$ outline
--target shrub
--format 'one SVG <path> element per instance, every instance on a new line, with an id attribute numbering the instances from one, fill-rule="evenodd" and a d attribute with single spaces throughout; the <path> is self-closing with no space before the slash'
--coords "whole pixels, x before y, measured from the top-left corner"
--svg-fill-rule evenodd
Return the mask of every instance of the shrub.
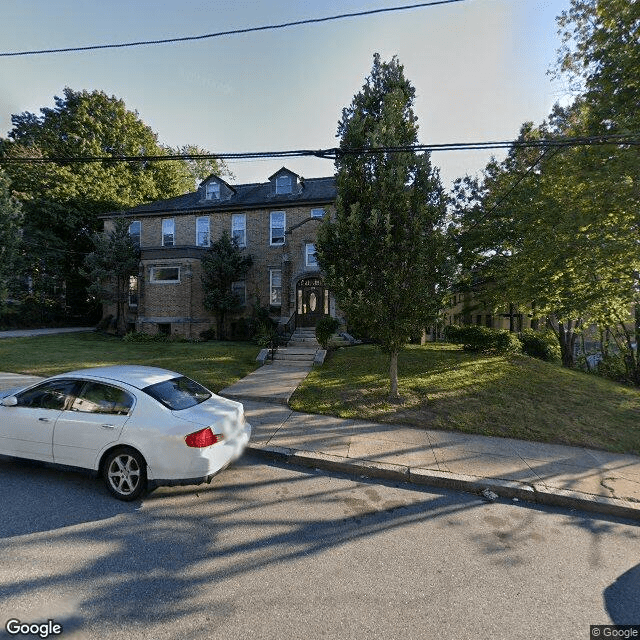
<path id="1" fill-rule="evenodd" d="M 332 335 L 333 335 L 340 325 L 339 321 L 337 319 L 330 316 L 325 316 L 319 320 L 316 326 L 316 337 L 322 348 L 327 350 L 328 343 Z"/>
<path id="2" fill-rule="evenodd" d="M 214 340 L 216 339 L 216 332 L 214 327 L 213 326 L 208 329 L 205 330 L 200 333 L 200 338 L 205 341 Z"/>
<path id="3" fill-rule="evenodd" d="M 123 339 L 125 342 L 132 343 L 165 343 L 175 341 L 172 336 L 160 333 L 156 334 L 150 334 L 142 332 L 130 332 L 125 335 Z"/>
<path id="4" fill-rule="evenodd" d="M 610 354 L 600 360 L 595 367 L 595 371 L 598 375 L 623 384 L 632 384 L 632 380 L 627 367 L 624 356 L 621 354 Z"/>
<path id="5" fill-rule="evenodd" d="M 535 331 L 531 329 L 524 329 L 519 336 L 522 343 L 522 350 L 526 355 L 549 362 L 560 361 L 560 347 L 554 334 L 550 331 Z"/>
<path id="6" fill-rule="evenodd" d="M 449 325 L 444 328 L 444 336 L 447 341 L 456 344 L 462 344 L 465 351 L 478 352 L 516 353 L 522 351 L 522 345 L 517 335 L 506 330 L 494 330 L 478 325 L 463 326 Z"/>
<path id="7" fill-rule="evenodd" d="M 446 325 L 443 330 L 443 336 L 446 341 L 455 344 L 461 344 L 461 333 L 463 328 L 457 325 Z"/>

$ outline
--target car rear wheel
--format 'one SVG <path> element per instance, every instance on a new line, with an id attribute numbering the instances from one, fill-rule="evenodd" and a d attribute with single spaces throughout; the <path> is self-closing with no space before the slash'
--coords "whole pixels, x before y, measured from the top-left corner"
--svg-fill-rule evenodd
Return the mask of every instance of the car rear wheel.
<path id="1" fill-rule="evenodd" d="M 141 454 L 133 449 L 117 449 L 110 453 L 105 460 L 104 471 L 104 477 L 108 490 L 117 498 L 124 501 L 131 501 L 140 497 L 147 487 L 146 463 Z"/>

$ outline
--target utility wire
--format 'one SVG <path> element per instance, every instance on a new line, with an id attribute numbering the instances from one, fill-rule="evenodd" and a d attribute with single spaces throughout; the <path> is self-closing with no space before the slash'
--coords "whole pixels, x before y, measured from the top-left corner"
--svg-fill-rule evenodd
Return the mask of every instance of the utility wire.
<path id="1" fill-rule="evenodd" d="M 191 160 L 230 160 L 269 159 L 293 157 L 317 157 L 323 159 L 334 160 L 338 157 L 350 155 L 370 155 L 400 153 L 487 150 L 517 148 L 539 148 L 543 149 L 556 148 L 611 145 L 616 146 L 640 146 L 640 133 L 618 134 L 584 137 L 558 138 L 524 141 L 520 140 L 467 143 L 444 143 L 440 144 L 352 148 L 307 149 L 255 152 L 195 154 L 135 155 L 94 156 L 52 156 L 46 157 L 0 156 L 0 164 L 41 164 L 52 163 L 67 164 L 101 162 L 107 163 L 122 162 L 153 162 Z"/>
<path id="2" fill-rule="evenodd" d="M 377 14 L 411 10 L 428 7 L 463 2 L 467 0 L 432 0 L 432 1 L 394 7 L 389 7 L 335 15 L 318 18 L 312 18 L 275 24 L 229 30 L 200 35 L 119 43 L 36 50 L 9 52 L 0 52 L 0 57 L 12 57 L 59 53 L 77 52 L 104 49 L 126 48 L 174 43 L 203 40 L 233 35 L 237 35 L 256 32 L 282 29 L 309 24 L 314 24 Z"/>

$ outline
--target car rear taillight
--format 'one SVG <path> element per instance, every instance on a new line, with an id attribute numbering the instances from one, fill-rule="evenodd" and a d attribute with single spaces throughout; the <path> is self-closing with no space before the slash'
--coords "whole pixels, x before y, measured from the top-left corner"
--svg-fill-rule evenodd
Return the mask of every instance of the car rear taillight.
<path id="1" fill-rule="evenodd" d="M 186 446 L 197 448 L 203 448 L 215 444 L 223 439 L 223 434 L 214 434 L 211 429 L 208 427 L 190 434 L 185 437 Z"/>

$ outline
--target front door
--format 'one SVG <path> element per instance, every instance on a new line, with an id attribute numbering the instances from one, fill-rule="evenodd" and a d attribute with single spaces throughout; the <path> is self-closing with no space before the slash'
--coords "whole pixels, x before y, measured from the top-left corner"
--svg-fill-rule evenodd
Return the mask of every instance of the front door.
<path id="1" fill-rule="evenodd" d="M 315 277 L 302 279 L 298 284 L 297 289 L 297 326 L 308 327 L 315 326 L 320 318 L 329 313 L 329 298 L 328 291 L 325 287 L 321 278 Z"/>

